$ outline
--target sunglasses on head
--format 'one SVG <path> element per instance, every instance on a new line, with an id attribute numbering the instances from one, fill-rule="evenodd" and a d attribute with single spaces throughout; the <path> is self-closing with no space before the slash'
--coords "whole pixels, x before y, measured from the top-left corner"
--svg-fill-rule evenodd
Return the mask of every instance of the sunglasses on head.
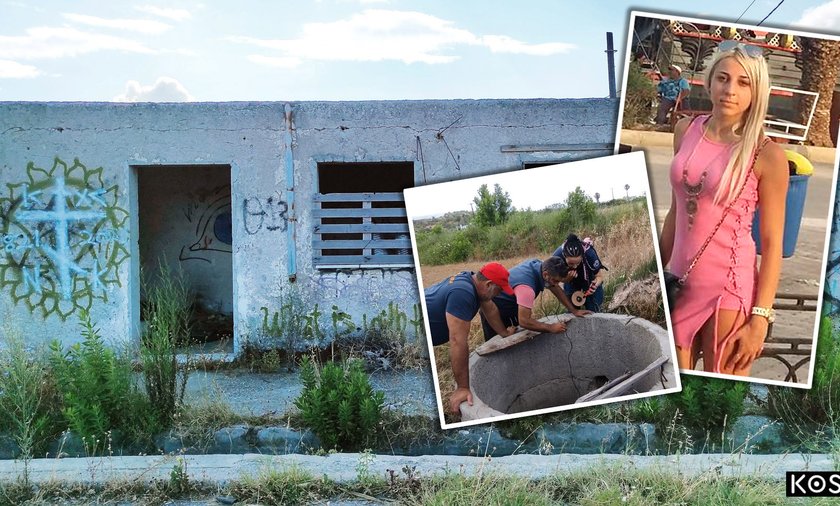
<path id="1" fill-rule="evenodd" d="M 720 41 L 717 49 L 722 52 L 732 51 L 738 49 L 747 56 L 755 58 L 760 57 L 764 57 L 764 49 L 755 45 L 743 43 L 732 39 Z"/>

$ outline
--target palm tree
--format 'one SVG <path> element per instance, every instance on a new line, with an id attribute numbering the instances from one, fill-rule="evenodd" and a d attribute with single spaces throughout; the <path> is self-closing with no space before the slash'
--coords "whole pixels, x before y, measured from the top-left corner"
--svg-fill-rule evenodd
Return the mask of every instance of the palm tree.
<path id="1" fill-rule="evenodd" d="M 600 200 L 600 195 L 597 191 L 594 195 L 596 202 L 597 203 L 599 204 L 600 203 L 599 198 Z"/>
<path id="2" fill-rule="evenodd" d="M 833 143 L 830 132 L 830 112 L 834 89 L 840 70 L 840 41 L 801 37 L 799 42 L 802 46 L 801 59 L 801 66 L 802 72 L 800 85 L 803 90 L 818 92 L 819 96 L 808 136 L 810 143 L 815 146 L 832 147 Z M 800 102 L 800 123 L 806 124 L 811 107 L 813 98 L 809 96 Z"/>
<path id="3" fill-rule="evenodd" d="M 629 191 L 630 185 L 626 183 L 624 188 L 625 188 L 627 198 L 629 201 Z"/>

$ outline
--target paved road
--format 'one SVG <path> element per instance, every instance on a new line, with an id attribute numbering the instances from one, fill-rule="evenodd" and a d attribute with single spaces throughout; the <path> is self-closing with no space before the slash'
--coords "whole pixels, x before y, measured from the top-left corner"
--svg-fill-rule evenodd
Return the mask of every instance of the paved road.
<path id="1" fill-rule="evenodd" d="M 823 277 L 824 254 L 827 237 L 830 228 L 831 188 L 834 168 L 834 164 L 817 162 L 814 166 L 814 175 L 809 179 L 805 206 L 795 253 L 792 257 L 783 260 L 782 275 L 780 281 L 779 292 L 801 294 L 818 295 L 820 282 Z M 659 145 L 640 146 L 633 148 L 645 150 L 657 229 L 660 230 L 670 204 L 670 186 L 668 171 L 673 154 L 671 147 Z M 816 325 L 816 312 L 785 311 L 780 313 L 772 335 L 779 337 L 813 337 Z M 764 378 L 783 380 L 785 368 L 771 359 L 764 359 L 758 363 L 770 370 Z M 800 382 L 807 379 L 807 365 L 798 374 Z M 803 357 L 790 357 L 796 360 Z"/>

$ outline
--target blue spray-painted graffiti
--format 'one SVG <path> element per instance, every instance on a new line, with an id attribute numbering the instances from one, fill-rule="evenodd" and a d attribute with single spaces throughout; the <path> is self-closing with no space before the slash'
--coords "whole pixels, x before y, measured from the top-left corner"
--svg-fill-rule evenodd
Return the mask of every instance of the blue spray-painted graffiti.
<path id="1" fill-rule="evenodd" d="M 129 256 L 122 234 L 129 214 L 117 205 L 118 186 L 105 187 L 102 178 L 103 168 L 88 169 L 76 159 L 70 167 L 58 157 L 49 171 L 36 167 L 31 161 L 27 167 L 28 182 L 7 185 L 10 196 L 0 198 L 0 207 L 3 211 L 0 230 L 3 258 L 0 268 L 0 288 L 11 287 L 11 295 L 15 303 L 24 302 L 32 312 L 40 308 L 45 317 L 55 314 L 64 319 L 79 308 L 90 309 L 93 299 L 107 300 L 109 285 L 120 285 L 119 267 Z"/>
<path id="2" fill-rule="evenodd" d="M 185 211 L 186 220 L 191 223 L 195 222 L 195 240 L 190 244 L 182 246 L 179 256 L 179 261 L 194 260 L 200 260 L 210 263 L 209 252 L 232 253 L 232 227 L 230 185 L 223 185 L 213 189 L 209 193 L 197 196 L 195 203 L 191 203 Z"/>

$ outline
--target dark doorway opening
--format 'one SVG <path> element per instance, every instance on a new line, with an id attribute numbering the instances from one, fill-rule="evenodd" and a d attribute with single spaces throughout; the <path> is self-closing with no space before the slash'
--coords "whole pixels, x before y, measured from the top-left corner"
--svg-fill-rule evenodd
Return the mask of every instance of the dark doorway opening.
<path id="1" fill-rule="evenodd" d="M 231 167 L 227 165 L 135 166 L 137 177 L 139 229 L 139 259 L 144 287 L 161 283 L 162 276 L 181 276 L 194 298 L 190 306 L 190 334 L 188 340 L 178 344 L 196 352 L 233 352 L 233 276 L 232 261 L 233 241 L 231 211 Z M 141 308 L 148 308 L 145 291 L 141 289 L 140 300 Z M 143 321 L 145 311 L 140 309 L 141 329 L 150 323 Z"/>

